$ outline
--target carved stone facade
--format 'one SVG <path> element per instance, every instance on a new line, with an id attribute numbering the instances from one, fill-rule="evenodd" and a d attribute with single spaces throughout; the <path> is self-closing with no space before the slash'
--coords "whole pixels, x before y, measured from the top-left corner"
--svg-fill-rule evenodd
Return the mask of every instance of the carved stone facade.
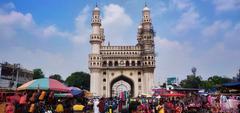
<path id="1" fill-rule="evenodd" d="M 104 45 L 105 36 L 104 35 L 104 30 L 101 24 L 100 10 L 97 6 L 93 9 L 92 18 L 92 34 L 90 35 L 91 51 L 89 55 L 89 63 L 88 61 L 90 71 L 91 79 L 90 90 L 93 94 L 97 96 L 101 96 L 110 97 L 114 92 L 113 86 L 116 87 L 115 83 L 122 80 L 130 85 L 131 92 L 130 90 L 131 96 L 137 97 L 140 94 L 150 94 L 153 86 L 154 80 L 155 59 L 154 44 L 154 32 L 151 21 L 149 7 L 145 6 L 142 12 L 142 21 L 139 26 L 137 36 L 138 43 L 134 46 L 116 46 Z"/>

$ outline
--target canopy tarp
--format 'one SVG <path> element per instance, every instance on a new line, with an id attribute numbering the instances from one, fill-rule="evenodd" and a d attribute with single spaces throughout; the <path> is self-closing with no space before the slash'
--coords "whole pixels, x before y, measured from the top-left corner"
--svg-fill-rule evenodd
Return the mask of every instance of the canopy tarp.
<path id="1" fill-rule="evenodd" d="M 74 96 L 70 93 L 56 93 L 55 92 L 54 97 L 69 97 L 69 98 Z"/>
<path id="2" fill-rule="evenodd" d="M 240 87 L 240 82 L 234 82 L 230 83 L 226 83 L 222 85 L 225 87 Z"/>
<path id="3" fill-rule="evenodd" d="M 75 96 L 76 95 L 82 94 L 83 92 L 84 91 L 77 87 L 69 87 L 69 89 L 71 93 L 71 94 Z"/>
<path id="4" fill-rule="evenodd" d="M 170 93 L 166 94 L 160 94 L 160 96 L 171 97 L 181 97 L 185 96 L 185 94 L 177 93 Z"/>
<path id="5" fill-rule="evenodd" d="M 24 84 L 17 88 L 17 90 L 39 90 L 37 89 L 44 90 L 49 90 L 54 91 L 65 92 L 69 92 L 69 88 L 65 86 L 65 85 L 58 81 L 54 79 L 44 78 L 40 78 L 42 79 L 36 79 L 28 82 Z"/>

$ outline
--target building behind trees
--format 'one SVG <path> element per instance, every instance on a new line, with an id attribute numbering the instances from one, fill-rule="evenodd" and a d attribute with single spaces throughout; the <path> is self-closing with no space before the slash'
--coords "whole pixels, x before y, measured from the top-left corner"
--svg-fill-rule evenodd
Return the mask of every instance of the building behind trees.
<path id="1" fill-rule="evenodd" d="M 20 64 L 11 64 L 7 62 L 3 62 L 5 63 L 0 63 L 0 88 L 6 88 L 13 89 L 11 88 L 15 89 L 18 86 L 27 82 L 33 80 L 33 71 L 31 71 L 21 67 Z"/>

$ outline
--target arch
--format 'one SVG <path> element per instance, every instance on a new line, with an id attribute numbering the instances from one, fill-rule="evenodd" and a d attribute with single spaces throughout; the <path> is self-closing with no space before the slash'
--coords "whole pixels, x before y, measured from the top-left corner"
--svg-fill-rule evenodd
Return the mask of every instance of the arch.
<path id="1" fill-rule="evenodd" d="M 134 95 L 134 82 L 129 78 L 123 75 L 122 75 L 118 76 L 118 77 L 113 79 L 110 83 L 110 95 L 112 98 L 113 90 L 112 89 L 114 84 L 119 81 L 122 80 L 126 82 L 130 85 L 131 89 L 130 92 L 130 96 L 133 97 Z"/>
<path id="2" fill-rule="evenodd" d="M 130 65 L 129 61 L 126 61 L 126 66 L 129 66 Z"/>
<path id="3" fill-rule="evenodd" d="M 109 61 L 108 65 L 109 64 L 108 66 L 110 67 L 114 66 L 113 65 L 112 61 Z"/>
<path id="4" fill-rule="evenodd" d="M 118 66 L 118 61 L 115 61 L 114 64 L 114 66 Z"/>
<path id="5" fill-rule="evenodd" d="M 135 66 L 135 61 L 132 61 L 131 65 L 134 66 Z"/>
<path id="6" fill-rule="evenodd" d="M 137 61 L 137 66 L 141 66 L 141 61 Z"/>
<path id="7" fill-rule="evenodd" d="M 103 61 L 103 62 L 102 66 L 105 67 L 107 66 L 107 61 Z"/>

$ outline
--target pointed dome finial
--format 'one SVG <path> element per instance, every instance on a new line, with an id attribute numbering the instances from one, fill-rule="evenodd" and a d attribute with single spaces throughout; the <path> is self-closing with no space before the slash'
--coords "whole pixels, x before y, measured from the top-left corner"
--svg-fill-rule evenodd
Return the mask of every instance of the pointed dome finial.
<path id="1" fill-rule="evenodd" d="M 94 9 L 95 10 L 99 11 L 100 9 L 98 7 L 97 1 Z"/>
<path id="2" fill-rule="evenodd" d="M 143 9 L 143 11 L 150 11 L 150 10 L 147 6 L 147 4 L 145 0 L 145 5 Z"/>

